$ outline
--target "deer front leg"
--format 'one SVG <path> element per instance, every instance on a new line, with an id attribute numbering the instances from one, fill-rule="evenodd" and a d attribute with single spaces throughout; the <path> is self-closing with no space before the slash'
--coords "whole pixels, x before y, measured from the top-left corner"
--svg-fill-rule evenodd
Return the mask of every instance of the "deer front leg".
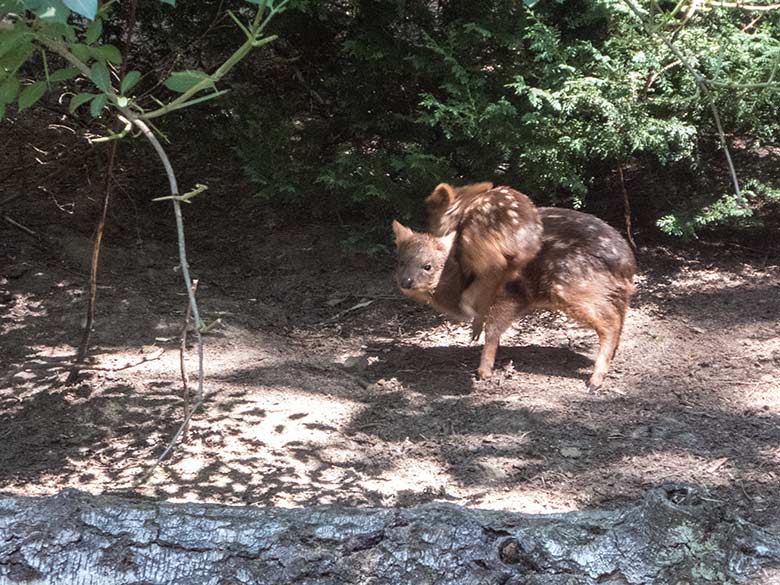
<path id="1" fill-rule="evenodd" d="M 497 293 L 504 276 L 498 271 L 491 272 L 480 275 L 465 289 L 461 297 L 460 306 L 463 313 L 473 318 L 472 327 L 472 341 L 476 341 L 482 332 L 483 326 L 492 307 L 496 302 Z"/>
<path id="2" fill-rule="evenodd" d="M 508 300 L 499 300 L 489 311 L 485 326 L 485 343 L 481 354 L 480 363 L 477 374 L 480 379 L 489 379 L 492 375 L 493 368 L 498 347 L 501 336 L 512 323 L 522 312 L 519 306 L 513 302 Z"/>

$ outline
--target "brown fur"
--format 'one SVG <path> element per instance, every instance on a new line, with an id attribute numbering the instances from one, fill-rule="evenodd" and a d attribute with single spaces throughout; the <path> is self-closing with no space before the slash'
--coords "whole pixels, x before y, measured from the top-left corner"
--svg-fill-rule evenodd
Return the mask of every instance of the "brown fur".
<path id="1" fill-rule="evenodd" d="M 508 187 L 493 188 L 492 183 L 478 183 L 455 188 L 446 183 L 441 183 L 426 200 L 429 229 L 432 235 L 443 236 L 457 231 L 456 254 L 465 279 L 471 282 L 463 292 L 461 300 L 461 312 L 474 318 L 473 338 L 478 338 L 483 323 L 501 285 L 508 279 L 519 274 L 540 249 L 542 228 L 537 209 L 528 197 Z"/>
<path id="2" fill-rule="evenodd" d="M 636 270 L 635 259 L 629 246 L 616 230 L 594 216 L 566 209 L 538 208 L 543 228 L 540 251 L 524 267 L 501 284 L 497 296 L 488 313 L 485 325 L 485 342 L 478 371 L 479 377 L 490 378 L 501 335 L 519 317 L 534 309 L 560 310 L 579 322 L 595 330 L 599 338 L 600 347 L 589 386 L 592 390 L 601 386 L 617 349 L 630 299 L 634 291 L 633 280 Z M 457 257 L 454 233 L 441 237 L 413 232 L 394 221 L 398 254 L 397 279 L 403 293 L 458 318 L 464 318 L 459 301 L 469 281 Z"/>
<path id="3" fill-rule="evenodd" d="M 471 200 L 476 196 L 492 189 L 494 185 L 490 182 L 481 182 L 457 187 L 444 183 L 439 184 L 425 200 L 430 234 L 431 233 L 437 236 L 442 236 L 455 230 L 460 219 L 460 215 L 445 213 L 451 209 L 456 201 L 464 199 Z"/>

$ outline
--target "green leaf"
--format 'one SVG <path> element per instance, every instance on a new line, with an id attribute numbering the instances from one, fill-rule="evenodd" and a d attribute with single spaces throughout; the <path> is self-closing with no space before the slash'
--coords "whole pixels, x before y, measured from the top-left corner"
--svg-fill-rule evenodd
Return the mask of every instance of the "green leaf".
<path id="1" fill-rule="evenodd" d="M 47 22 L 46 26 L 39 29 L 38 34 L 47 38 L 60 41 L 64 38 L 67 42 L 76 43 L 78 40 L 75 30 L 66 22 Z"/>
<path id="2" fill-rule="evenodd" d="M 128 72 L 124 77 L 121 82 L 120 87 L 120 92 L 123 96 L 125 94 L 137 84 L 141 77 L 141 72 L 134 70 Z"/>
<path id="3" fill-rule="evenodd" d="M 77 68 L 73 67 L 67 67 L 54 72 L 54 73 L 49 76 L 49 81 L 56 82 L 63 81 L 72 79 L 78 76 L 80 72 Z"/>
<path id="4" fill-rule="evenodd" d="M 31 9 L 41 20 L 47 21 L 47 23 L 57 23 L 61 24 L 66 23 L 70 12 L 66 7 L 62 0 L 42 0 L 36 2 L 37 6 Z"/>
<path id="5" fill-rule="evenodd" d="M 94 19 L 97 11 L 97 0 L 64 0 L 65 5 L 73 11 L 89 19 Z"/>
<path id="6" fill-rule="evenodd" d="M 94 44 L 100 37 L 102 33 L 103 29 L 103 25 L 102 20 L 96 19 L 91 23 L 87 29 L 85 37 L 86 43 L 90 45 Z"/>
<path id="7" fill-rule="evenodd" d="M 68 109 L 70 113 L 74 113 L 77 108 L 85 103 L 90 101 L 97 96 L 96 94 L 88 93 L 80 93 L 73 97 L 70 101 Z"/>
<path id="8" fill-rule="evenodd" d="M 6 108 L 5 104 L 1 103 L 0 104 L 0 120 L 1 122 L 4 117 Z"/>
<path id="9" fill-rule="evenodd" d="M 14 77 L 10 77 L 2 83 L 0 83 L 0 104 L 4 105 L 13 101 L 16 97 L 19 91 L 20 87 L 19 81 Z"/>
<path id="10" fill-rule="evenodd" d="M 122 61 L 122 56 L 120 51 L 115 46 L 106 44 L 98 47 L 90 48 L 91 55 L 97 60 L 104 62 L 109 62 L 113 64 L 120 64 Z"/>
<path id="11" fill-rule="evenodd" d="M 46 83 L 43 81 L 37 81 L 26 87 L 20 94 L 18 103 L 19 105 L 19 112 L 30 107 L 40 99 L 46 90 Z"/>
<path id="12" fill-rule="evenodd" d="M 177 0 L 160 0 L 161 2 L 161 3 L 170 5 L 175 7 L 175 1 Z"/>
<path id="13" fill-rule="evenodd" d="M 20 45 L 15 47 L 0 57 L 0 81 L 15 75 L 16 71 L 23 65 L 34 51 L 34 46 L 29 42 L 22 42 Z"/>
<path id="14" fill-rule="evenodd" d="M 117 101 L 118 106 L 122 107 L 126 107 L 128 105 L 129 101 L 127 97 L 123 96 L 118 96 Z"/>
<path id="15" fill-rule="evenodd" d="M 109 71 L 105 64 L 101 62 L 95 62 L 90 69 L 90 78 L 100 90 L 107 92 L 111 91 L 111 83 Z"/>
<path id="16" fill-rule="evenodd" d="M 8 32 L 4 31 L 2 35 L 0 35 L 0 57 L 10 52 L 25 42 L 25 38 L 28 32 L 21 25 L 17 25 L 12 31 Z M 27 36 L 27 43 L 31 42 L 31 36 Z"/>
<path id="17" fill-rule="evenodd" d="M 100 116 L 101 113 L 107 102 L 107 96 L 104 94 L 100 94 L 93 99 L 90 105 L 90 112 L 92 116 L 96 118 Z"/>
<path id="18" fill-rule="evenodd" d="M 194 70 L 185 70 L 187 71 L 175 72 L 164 82 L 165 87 L 171 90 L 179 93 L 183 93 L 187 91 L 197 84 L 210 77 L 204 71 Z M 210 83 L 209 86 L 214 87 L 214 83 Z"/>
<path id="19" fill-rule="evenodd" d="M 79 43 L 72 43 L 68 45 L 70 50 L 76 58 L 85 63 L 89 61 L 92 55 L 90 48 L 86 45 Z"/>

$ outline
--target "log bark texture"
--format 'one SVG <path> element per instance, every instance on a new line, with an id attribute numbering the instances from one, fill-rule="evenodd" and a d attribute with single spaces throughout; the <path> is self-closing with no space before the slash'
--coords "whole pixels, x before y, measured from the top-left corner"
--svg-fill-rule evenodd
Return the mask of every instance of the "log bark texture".
<path id="1" fill-rule="evenodd" d="M 714 502 L 703 500 L 698 488 L 674 484 L 655 488 L 634 506 L 616 511 L 537 515 L 473 509 L 438 503 L 400 509 L 350 508 L 334 506 L 296 509 L 239 507 L 204 504 L 170 503 L 92 495 L 70 489 L 50 498 L 0 497 L 0 584 L 177 584 L 249 584 L 388 585 L 463 584 L 543 585 L 640 584 L 780 583 L 780 531 L 758 527 L 731 515 Z"/>

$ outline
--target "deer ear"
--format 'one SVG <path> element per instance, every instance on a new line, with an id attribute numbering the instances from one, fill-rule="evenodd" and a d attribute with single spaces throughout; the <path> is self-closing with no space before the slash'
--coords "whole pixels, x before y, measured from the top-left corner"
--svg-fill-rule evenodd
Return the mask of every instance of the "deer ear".
<path id="1" fill-rule="evenodd" d="M 476 183 L 465 185 L 461 187 L 457 188 L 457 192 L 461 195 L 476 194 L 482 193 L 493 189 L 494 185 L 492 182 L 483 182 L 479 183 Z"/>
<path id="2" fill-rule="evenodd" d="M 394 220 L 392 223 L 392 228 L 394 232 L 396 240 L 395 239 L 396 246 L 400 245 L 404 241 L 412 237 L 413 233 L 412 230 L 404 226 L 398 221 Z"/>
<path id="3" fill-rule="evenodd" d="M 448 208 L 454 202 L 456 195 L 454 188 L 447 183 L 440 183 L 434 190 L 425 200 L 426 204 L 430 207 L 441 207 Z"/>

